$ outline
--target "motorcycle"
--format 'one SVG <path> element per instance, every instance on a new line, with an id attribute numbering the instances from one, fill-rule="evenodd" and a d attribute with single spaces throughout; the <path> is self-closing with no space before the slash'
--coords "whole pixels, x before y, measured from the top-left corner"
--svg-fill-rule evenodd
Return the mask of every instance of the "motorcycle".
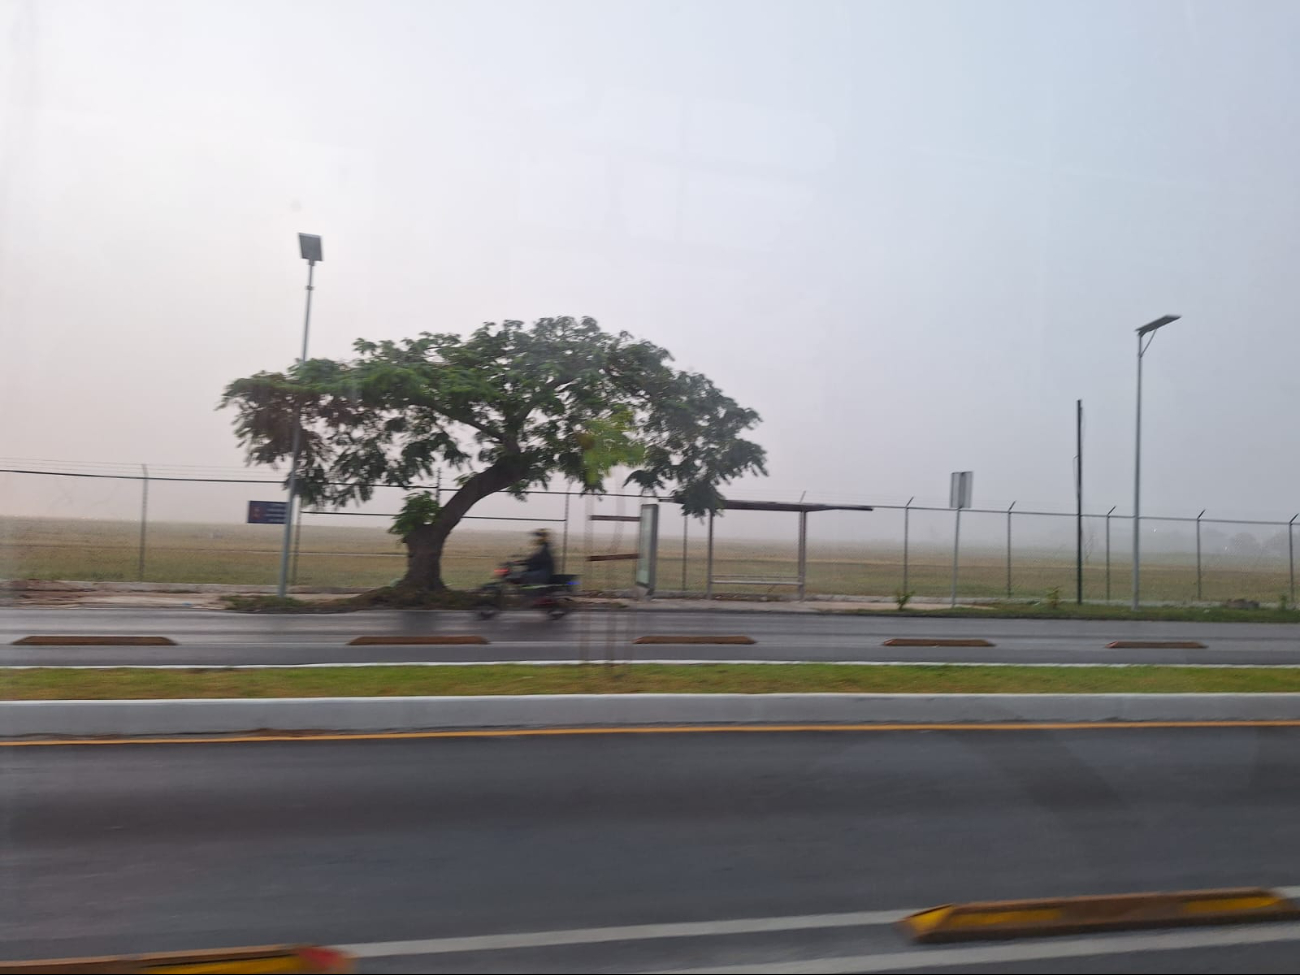
<path id="1" fill-rule="evenodd" d="M 522 582 L 525 565 L 523 561 L 510 560 L 504 563 L 493 572 L 493 580 L 486 583 L 476 591 L 475 611 L 480 619 L 491 619 L 510 606 L 541 610 L 553 621 L 562 618 L 577 607 L 574 598 L 579 580 L 577 575 L 554 574 L 546 584 Z"/>

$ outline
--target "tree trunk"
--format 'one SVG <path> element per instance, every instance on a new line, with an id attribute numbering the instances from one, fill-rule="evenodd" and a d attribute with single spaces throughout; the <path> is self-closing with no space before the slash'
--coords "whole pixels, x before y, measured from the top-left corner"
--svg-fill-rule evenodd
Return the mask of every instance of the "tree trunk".
<path id="1" fill-rule="evenodd" d="M 441 591 L 447 588 L 441 576 L 441 559 L 445 542 L 450 533 L 476 503 L 491 494 L 504 490 L 519 479 L 515 464 L 508 461 L 500 462 L 471 477 L 447 502 L 432 523 L 418 527 L 403 537 L 408 553 L 407 573 L 398 585 L 404 588 L 426 591 Z"/>

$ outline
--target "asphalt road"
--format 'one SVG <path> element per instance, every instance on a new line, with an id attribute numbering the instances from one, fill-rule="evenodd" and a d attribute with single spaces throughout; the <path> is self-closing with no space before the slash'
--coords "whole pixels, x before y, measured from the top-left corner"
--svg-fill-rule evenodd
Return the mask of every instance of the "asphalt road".
<path id="1" fill-rule="evenodd" d="M 0 609 L 0 665 L 220 665 L 422 661 L 555 660 L 633 652 L 637 658 L 1047 663 L 1300 664 L 1300 628 L 1292 625 L 1106 621 L 983 620 L 720 611 L 667 611 L 585 612 L 557 622 L 521 610 L 484 623 L 469 613 L 385 612 L 321 616 L 264 616 L 193 610 L 73 609 Z M 13 647 L 11 641 L 32 634 L 164 635 L 179 641 L 178 647 Z M 365 634 L 453 634 L 483 634 L 492 644 L 480 647 L 422 646 L 349 647 L 347 641 Z M 644 634 L 748 634 L 758 642 L 752 646 L 631 646 L 631 639 Z M 984 638 L 997 645 L 991 648 L 899 648 L 880 645 L 891 637 Z M 1118 639 L 1197 640 L 1207 645 L 1203 650 L 1150 649 L 1134 650 L 1106 649 L 1106 644 Z"/>
<path id="2" fill-rule="evenodd" d="M 1300 879 L 1300 729 L 1207 728 L 900 732 L 643 734 L 389 740 L 0 747 L 0 956 L 8 959 L 299 941 L 355 946 L 367 972 L 514 972 L 777 971 L 1294 972 L 1300 924 L 1268 925 L 914 948 L 888 924 L 903 911 L 959 900 L 1289 883 Z"/>

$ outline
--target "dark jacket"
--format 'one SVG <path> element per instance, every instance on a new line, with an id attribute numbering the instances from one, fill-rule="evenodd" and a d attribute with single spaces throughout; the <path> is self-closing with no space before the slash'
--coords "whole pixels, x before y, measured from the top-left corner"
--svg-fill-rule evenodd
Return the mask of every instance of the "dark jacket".
<path id="1" fill-rule="evenodd" d="M 535 552 L 531 554 L 525 563 L 526 570 L 539 575 L 544 572 L 548 578 L 555 574 L 555 562 L 548 542 L 542 542 Z"/>

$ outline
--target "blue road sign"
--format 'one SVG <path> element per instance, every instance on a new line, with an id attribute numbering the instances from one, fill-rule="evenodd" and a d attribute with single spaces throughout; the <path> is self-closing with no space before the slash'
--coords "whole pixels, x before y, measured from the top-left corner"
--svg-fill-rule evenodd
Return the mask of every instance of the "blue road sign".
<path id="1" fill-rule="evenodd" d="M 247 524 L 268 524 L 283 525 L 286 521 L 288 502 L 278 501 L 249 501 L 248 506 Z"/>

